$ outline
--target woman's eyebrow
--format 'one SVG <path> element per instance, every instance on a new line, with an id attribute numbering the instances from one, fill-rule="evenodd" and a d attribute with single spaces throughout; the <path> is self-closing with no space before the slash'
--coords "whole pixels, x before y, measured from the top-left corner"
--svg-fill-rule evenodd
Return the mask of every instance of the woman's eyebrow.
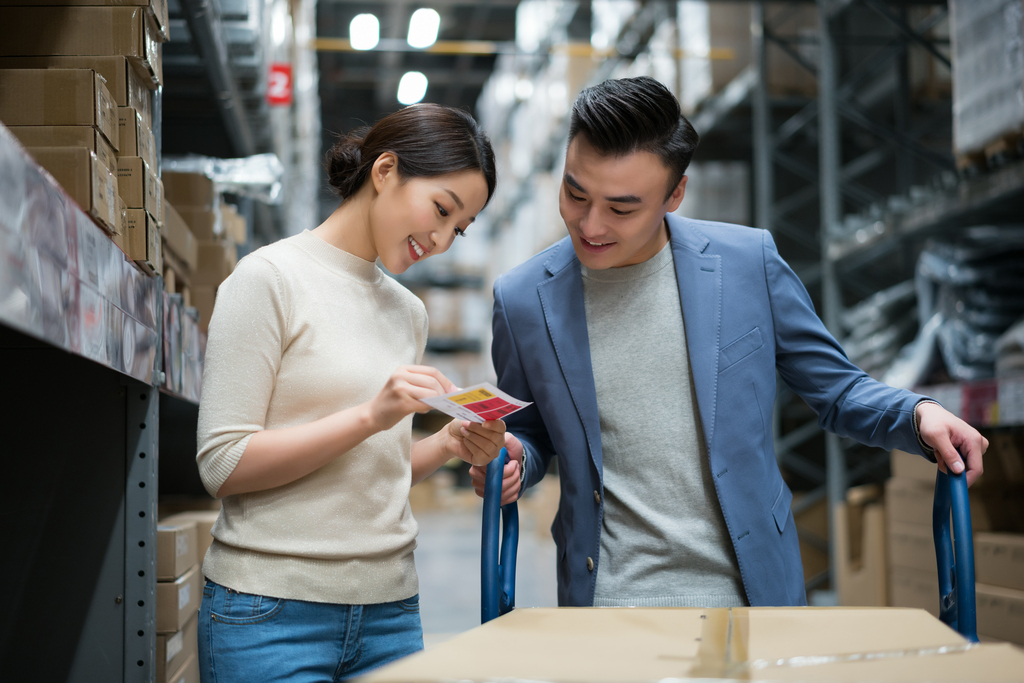
<path id="1" fill-rule="evenodd" d="M 451 190 L 447 188 L 444 188 L 447 193 L 451 196 L 456 203 L 459 209 L 463 209 L 465 208 L 463 203 L 456 193 Z"/>

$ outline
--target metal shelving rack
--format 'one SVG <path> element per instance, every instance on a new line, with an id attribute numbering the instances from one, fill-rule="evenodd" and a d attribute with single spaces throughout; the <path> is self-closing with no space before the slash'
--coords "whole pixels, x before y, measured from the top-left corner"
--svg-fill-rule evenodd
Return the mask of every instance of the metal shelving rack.
<path id="1" fill-rule="evenodd" d="M 187 355 L 164 344 L 169 313 L 191 322 L 178 303 L 162 293 L 162 281 L 145 276 L 67 196 L 54 180 L 31 159 L 9 131 L 0 124 L 0 260 L 0 344 L 5 356 L 4 389 L 10 397 L 3 428 L 8 471 L 0 516 L 7 548 L 0 572 L 15 599 L 0 624 L 6 649 L 1 655 L 8 673 L 48 679 L 150 681 L 154 676 L 158 441 L 160 432 L 159 393 L 169 381 L 163 367 L 166 359 L 193 377 L 201 377 L 201 355 Z M 175 400 L 197 401 L 198 385 L 177 386 L 187 395 Z M 40 639 L 48 639 L 47 657 L 39 657 Z"/>
<path id="2" fill-rule="evenodd" d="M 949 13 L 945 0 L 799 0 L 790 2 L 752 2 L 752 61 L 729 84 L 702 102 L 690 118 L 703 139 L 712 141 L 699 160 L 713 159 L 722 136 L 731 136 L 730 144 L 746 144 L 753 172 L 754 225 L 772 231 L 780 250 L 811 292 L 827 327 L 841 340 L 840 320 L 846 307 L 895 282 L 886 279 L 912 273 L 914 250 L 928 237 L 951 233 L 973 223 L 1017 217 L 1024 204 L 1024 162 L 1016 162 L 980 176 L 957 178 L 949 134 L 943 148 L 927 137 L 950 127 L 950 99 L 914 103 L 910 92 L 909 51 L 928 56 L 936 69 L 949 69 L 948 44 L 932 35 Z M 794 506 L 795 516 L 825 499 L 830 513 L 844 500 L 847 487 L 866 478 L 883 478 L 889 456 L 822 433 L 809 409 L 780 382 L 775 421 L 775 448 L 781 466 L 813 485 Z M 991 407 L 1002 397 L 1004 406 L 1021 392 L 1018 382 L 992 382 L 980 388 L 952 385 L 931 391 L 967 418 L 998 413 L 999 421 L 974 419 L 979 426 L 1020 424 L 1024 418 Z M 773 93 L 769 87 L 769 55 L 797 62 L 814 85 L 816 93 Z M 532 163 L 534 172 L 515 183 L 515 189 L 492 208 L 496 234 L 512 221 L 516 205 L 532 190 L 534 174 L 549 171 L 553 159 L 543 155 Z M 674 18 L 674 3 L 642 2 L 624 29 L 645 28 L 650 17 Z M 817 36 L 787 34 L 786 21 L 797 12 L 818 10 Z M 611 76 L 617 65 L 630 61 L 645 48 L 642 43 L 598 65 L 591 83 Z M 830 553 L 832 567 L 837 566 L 834 543 L 801 529 L 801 539 Z M 822 462 L 798 451 L 814 439 L 823 439 L 825 456 Z M 833 576 L 831 569 L 808 579 L 807 591 L 822 588 Z M 564 130 L 554 130 L 548 147 L 554 154 L 564 143 Z M 881 174 L 892 181 L 884 193 L 874 181 Z M 871 216 L 850 227 L 849 216 Z M 858 457 L 846 460 L 855 447 Z"/>

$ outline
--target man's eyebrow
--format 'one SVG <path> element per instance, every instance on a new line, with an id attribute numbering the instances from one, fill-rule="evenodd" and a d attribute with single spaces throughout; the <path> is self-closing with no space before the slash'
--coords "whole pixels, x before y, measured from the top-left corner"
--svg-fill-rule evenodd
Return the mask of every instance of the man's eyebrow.
<path id="1" fill-rule="evenodd" d="M 570 174 L 566 173 L 564 176 L 566 183 L 581 192 L 587 192 Z"/>
<path id="2" fill-rule="evenodd" d="M 460 209 L 464 209 L 464 205 L 460 198 L 451 190 L 447 188 L 444 188 L 447 193 L 451 196 L 456 203 Z"/>
<path id="3" fill-rule="evenodd" d="M 621 195 L 623 196 L 605 197 L 604 199 L 609 202 L 616 203 L 642 203 L 642 199 L 635 195 Z M 565 182 L 574 188 L 581 192 L 587 192 L 570 174 L 566 173 L 564 176 Z"/>

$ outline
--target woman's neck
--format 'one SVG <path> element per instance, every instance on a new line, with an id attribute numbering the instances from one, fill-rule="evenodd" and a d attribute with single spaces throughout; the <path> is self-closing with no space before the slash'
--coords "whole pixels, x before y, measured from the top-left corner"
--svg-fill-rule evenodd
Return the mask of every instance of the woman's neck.
<path id="1" fill-rule="evenodd" d="M 376 261 L 378 254 L 370 224 L 370 209 L 375 191 L 373 185 L 368 182 L 358 191 L 347 199 L 321 224 L 313 232 L 327 243 L 365 260 Z"/>

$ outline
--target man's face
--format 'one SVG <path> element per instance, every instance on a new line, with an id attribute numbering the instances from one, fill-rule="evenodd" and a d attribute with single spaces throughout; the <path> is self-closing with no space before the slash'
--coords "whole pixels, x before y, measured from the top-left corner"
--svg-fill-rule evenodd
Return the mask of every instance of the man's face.
<path id="1" fill-rule="evenodd" d="M 579 260 L 588 268 L 596 270 L 638 264 L 656 255 L 669 239 L 664 216 L 678 207 L 684 195 L 686 180 L 685 176 L 666 200 L 666 193 L 670 180 L 671 171 L 654 152 L 639 151 L 623 156 L 603 156 L 582 135 L 578 135 L 568 147 L 559 201 L 560 213 L 566 225 Z"/>

